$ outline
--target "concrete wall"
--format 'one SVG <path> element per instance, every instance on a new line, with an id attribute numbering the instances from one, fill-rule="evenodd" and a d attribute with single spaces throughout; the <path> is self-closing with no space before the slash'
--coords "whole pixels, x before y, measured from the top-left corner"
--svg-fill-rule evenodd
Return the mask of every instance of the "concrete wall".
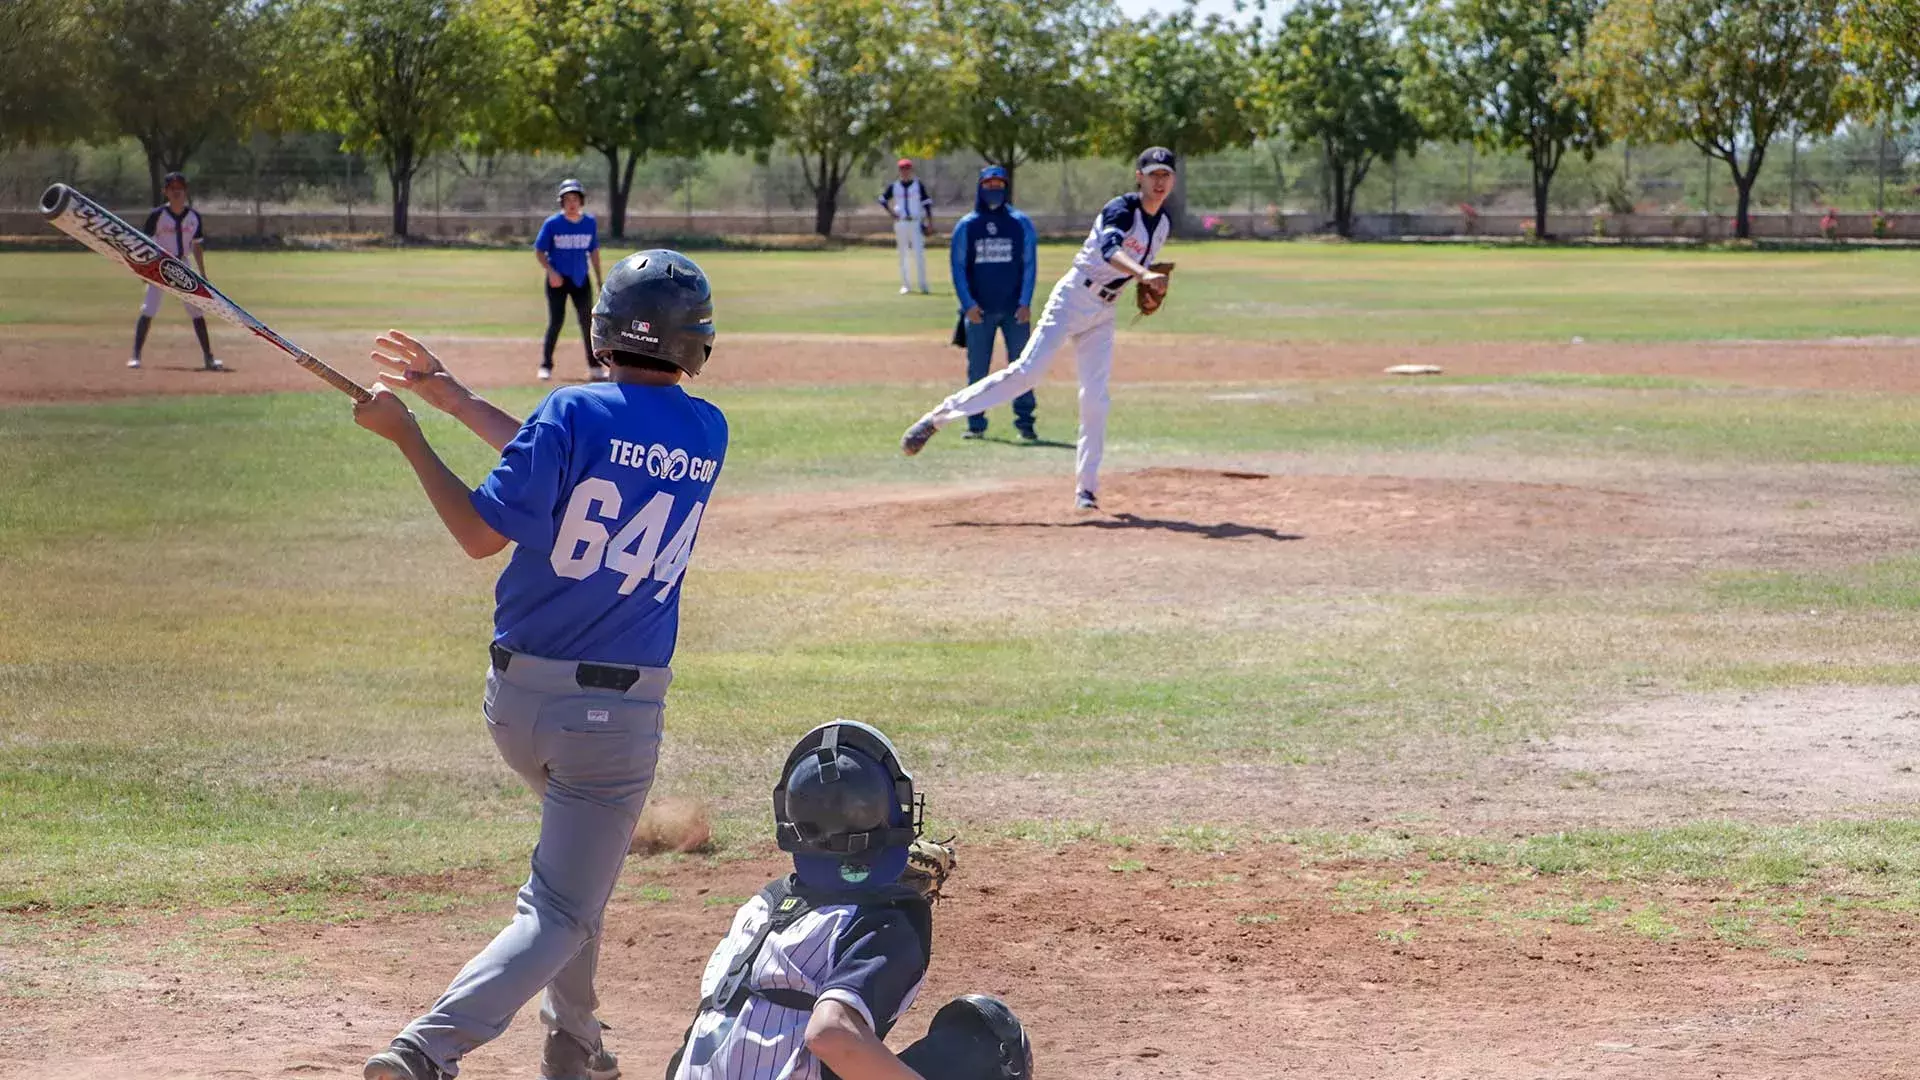
<path id="1" fill-rule="evenodd" d="M 380 206 L 352 213 L 273 211 L 260 213 L 206 211 L 207 228 L 216 248 L 223 237 L 383 235 L 390 219 Z M 1734 233 L 1731 217 L 1694 214 L 1649 214 L 1617 215 L 1551 214 L 1551 234 L 1564 239 L 1593 237 L 1599 221 L 1605 237 L 1619 239 L 1728 239 Z M 628 217 L 628 239 L 669 236 L 808 235 L 812 230 L 812 212 L 740 213 L 697 212 L 687 214 L 641 214 Z M 1429 214 L 1358 214 L 1354 229 L 1357 238 L 1448 237 L 1520 238 L 1532 216 L 1516 214 L 1481 214 L 1471 219 L 1457 213 Z M 409 226 L 418 238 L 529 243 L 544 214 L 518 213 L 414 212 Z M 1330 221 L 1316 214 L 1251 214 L 1241 211 L 1195 215 L 1218 223 L 1220 231 L 1243 237 L 1301 237 L 1331 233 Z M 1754 214 L 1753 233 L 1758 238 L 1820 238 L 1822 213 L 1786 214 Z M 891 221 L 882 212 L 861 209 L 839 215 L 835 235 L 847 238 L 885 239 L 891 236 Z M 36 212 L 0 210 L 0 235 L 33 237 L 51 233 Z M 1036 226 L 1047 235 L 1075 237 L 1085 234 L 1091 215 L 1035 215 Z M 1874 239 L 1872 213 L 1837 214 L 1836 237 L 1848 240 Z M 1889 215 L 1888 239 L 1920 241 L 1920 215 Z"/>

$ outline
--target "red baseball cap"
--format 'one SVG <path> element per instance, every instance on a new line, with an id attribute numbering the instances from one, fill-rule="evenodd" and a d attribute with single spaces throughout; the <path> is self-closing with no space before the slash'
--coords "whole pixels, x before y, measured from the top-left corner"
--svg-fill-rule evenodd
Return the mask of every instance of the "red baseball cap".
<path id="1" fill-rule="evenodd" d="M 897 168 L 908 168 L 913 166 L 913 163 L 911 159 L 903 157 L 896 162 Z"/>

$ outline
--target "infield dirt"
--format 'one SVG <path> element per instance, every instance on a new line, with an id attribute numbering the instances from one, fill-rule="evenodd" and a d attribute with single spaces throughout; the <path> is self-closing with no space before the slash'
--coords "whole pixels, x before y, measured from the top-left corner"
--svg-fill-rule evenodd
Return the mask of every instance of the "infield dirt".
<path id="1" fill-rule="evenodd" d="M 1374 379 L 1388 366 L 1409 363 L 1440 365 L 1449 376 L 1501 376 L 1563 373 L 1704 381 L 1756 387 L 1920 393 L 1920 346 L 1908 341 L 1734 342 L 1719 344 L 1440 344 L 1436 345 L 1260 344 L 1229 340 L 1140 336 L 1123 339 L 1115 360 L 1115 383 Z M 220 375 L 202 372 L 198 353 L 181 333 L 156 334 L 141 371 L 127 370 L 125 350 L 101 343 L 97 334 L 49 332 L 15 335 L 0 354 L 0 402 L 95 400 L 155 394 L 254 393 L 315 388 L 314 379 L 272 348 L 225 329 L 216 346 L 231 370 Z M 948 383 L 959 366 L 957 350 L 928 338 L 739 335 L 724 339 L 702 384 Z M 463 378 L 480 387 L 531 384 L 539 355 L 537 342 L 488 338 L 427 338 Z M 370 335 L 319 333 L 300 337 L 299 344 L 358 380 L 371 380 Z M 556 372 L 561 381 L 585 379 L 585 365 L 570 341 L 557 355 Z M 1072 365 L 1060 364 L 1050 377 L 1070 381 Z"/>

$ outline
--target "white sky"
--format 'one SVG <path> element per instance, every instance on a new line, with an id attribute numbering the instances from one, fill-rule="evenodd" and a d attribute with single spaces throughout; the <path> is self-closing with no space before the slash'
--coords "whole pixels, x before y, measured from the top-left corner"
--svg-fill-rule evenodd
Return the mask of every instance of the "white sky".
<path id="1" fill-rule="evenodd" d="M 1165 12 L 1178 9 L 1181 5 L 1182 0 L 1118 0 L 1118 6 L 1126 15 L 1137 18 L 1150 12 Z M 1233 0 L 1200 0 L 1199 9 L 1202 14 L 1217 13 L 1225 17 L 1233 17 Z"/>

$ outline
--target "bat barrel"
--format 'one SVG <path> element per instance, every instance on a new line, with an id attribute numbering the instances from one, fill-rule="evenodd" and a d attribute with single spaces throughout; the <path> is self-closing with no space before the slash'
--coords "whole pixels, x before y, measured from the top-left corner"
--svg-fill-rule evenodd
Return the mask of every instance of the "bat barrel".
<path id="1" fill-rule="evenodd" d="M 64 212 L 69 202 L 75 193 L 74 189 L 63 183 L 54 183 L 45 190 L 40 201 L 40 210 L 45 218 L 50 219 L 57 217 Z"/>

